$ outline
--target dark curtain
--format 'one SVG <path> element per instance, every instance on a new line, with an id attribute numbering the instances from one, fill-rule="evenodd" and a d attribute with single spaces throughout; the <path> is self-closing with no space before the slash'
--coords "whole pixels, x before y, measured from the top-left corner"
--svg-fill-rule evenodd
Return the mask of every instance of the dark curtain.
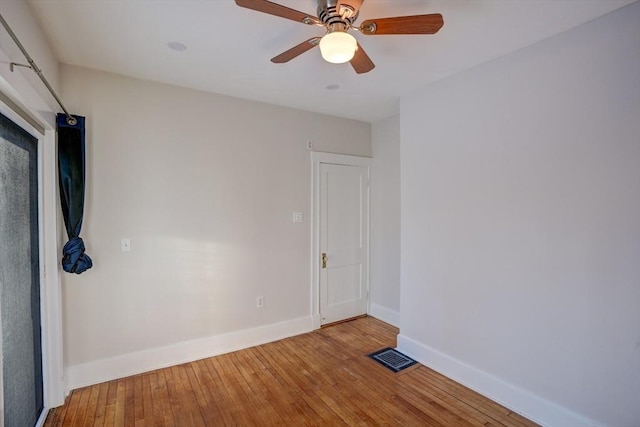
<path id="1" fill-rule="evenodd" d="M 85 118 L 81 116 L 73 116 L 78 120 L 75 125 L 68 124 L 66 114 L 57 114 L 58 145 L 58 160 L 60 193 L 62 210 L 67 233 L 69 240 L 64 246 L 62 264 L 63 268 L 66 272 L 79 274 L 92 267 L 92 261 L 85 251 L 83 240 L 79 237 L 83 220 L 83 216 L 85 185 Z"/>

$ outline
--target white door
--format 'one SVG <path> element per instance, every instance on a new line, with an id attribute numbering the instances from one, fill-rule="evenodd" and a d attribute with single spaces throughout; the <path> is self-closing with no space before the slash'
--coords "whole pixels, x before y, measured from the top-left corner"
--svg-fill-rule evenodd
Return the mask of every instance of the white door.
<path id="1" fill-rule="evenodd" d="M 369 166 L 320 163 L 319 168 L 319 254 L 320 308 L 321 324 L 331 323 L 367 313 L 368 292 L 368 262 Z"/>

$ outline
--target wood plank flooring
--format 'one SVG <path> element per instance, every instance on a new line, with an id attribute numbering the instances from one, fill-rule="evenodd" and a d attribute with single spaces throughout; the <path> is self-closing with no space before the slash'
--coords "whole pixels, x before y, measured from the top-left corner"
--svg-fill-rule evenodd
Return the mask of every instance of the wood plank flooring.
<path id="1" fill-rule="evenodd" d="M 49 412 L 45 426 L 360 426 L 536 426 L 531 421 L 419 364 L 395 374 L 368 358 L 367 354 L 385 347 L 395 347 L 397 329 L 371 317 L 365 317 L 298 336 L 236 352 L 74 390 L 62 406 Z"/>

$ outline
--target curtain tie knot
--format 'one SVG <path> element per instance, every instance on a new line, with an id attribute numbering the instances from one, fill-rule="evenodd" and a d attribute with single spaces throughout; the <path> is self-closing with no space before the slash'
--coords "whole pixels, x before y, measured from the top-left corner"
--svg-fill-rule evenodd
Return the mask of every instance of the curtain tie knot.
<path id="1" fill-rule="evenodd" d="M 85 252 L 85 247 L 83 241 L 80 237 L 73 237 L 63 246 L 63 254 L 62 265 L 65 272 L 80 274 L 92 267 L 92 261 L 89 256 Z"/>

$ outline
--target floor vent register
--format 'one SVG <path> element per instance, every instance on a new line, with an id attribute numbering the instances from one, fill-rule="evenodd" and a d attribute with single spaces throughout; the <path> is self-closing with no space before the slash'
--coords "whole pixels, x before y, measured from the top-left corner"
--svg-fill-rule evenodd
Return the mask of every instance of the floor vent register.
<path id="1" fill-rule="evenodd" d="M 396 373 L 417 363 L 418 362 L 392 348 L 385 348 L 370 354 L 369 357 L 389 369 Z"/>

